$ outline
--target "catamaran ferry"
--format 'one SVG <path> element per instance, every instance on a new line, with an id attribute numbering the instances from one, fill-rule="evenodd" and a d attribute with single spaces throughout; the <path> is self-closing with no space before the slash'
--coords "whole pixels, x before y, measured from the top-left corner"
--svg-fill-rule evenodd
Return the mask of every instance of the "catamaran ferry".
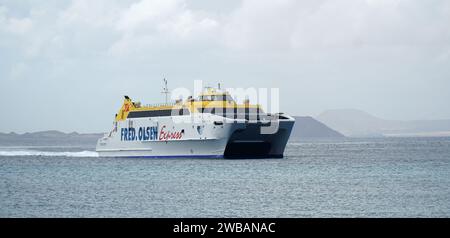
<path id="1" fill-rule="evenodd" d="M 123 104 L 115 117 L 112 130 L 99 139 L 95 150 L 103 157 L 133 157 L 156 158 L 182 158 L 186 157 L 199 158 L 282 158 L 288 140 L 295 121 L 292 117 L 282 113 L 271 114 L 265 113 L 259 105 L 251 105 L 248 100 L 239 105 L 228 92 L 213 88 L 208 88 L 195 99 L 191 97 L 184 101 L 179 100 L 172 104 L 168 104 L 141 106 L 140 102 L 134 102 L 126 95 Z"/>

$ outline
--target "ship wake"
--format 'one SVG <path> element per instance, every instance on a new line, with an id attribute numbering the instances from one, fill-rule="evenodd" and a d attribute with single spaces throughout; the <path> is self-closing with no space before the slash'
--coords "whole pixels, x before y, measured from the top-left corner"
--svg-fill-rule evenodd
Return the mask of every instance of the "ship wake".
<path id="1" fill-rule="evenodd" d="M 18 156 L 25 156 L 46 157 L 98 157 L 98 153 L 94 151 L 82 151 L 76 152 L 60 151 L 56 152 L 52 151 L 46 151 L 26 150 L 3 150 L 5 151 L 0 151 L 0 156 L 5 156 L 9 157 Z"/>

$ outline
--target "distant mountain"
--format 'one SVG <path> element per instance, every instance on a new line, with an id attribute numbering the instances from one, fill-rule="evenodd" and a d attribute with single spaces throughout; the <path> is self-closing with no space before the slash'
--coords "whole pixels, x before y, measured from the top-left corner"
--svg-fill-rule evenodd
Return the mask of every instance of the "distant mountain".
<path id="1" fill-rule="evenodd" d="M 296 121 L 293 130 L 291 134 L 291 140 L 299 139 L 322 138 L 341 138 L 346 137 L 338 132 L 330 128 L 326 125 L 318 121 L 311 117 L 307 116 L 302 117 L 298 116 L 294 117 Z"/>
<path id="2" fill-rule="evenodd" d="M 43 131 L 30 133 L 18 134 L 13 132 L 9 133 L 0 133 L 0 145 L 15 146 L 28 145 L 37 146 L 71 145 L 80 146 L 94 146 L 99 138 L 103 135 L 102 133 L 82 134 L 76 132 L 66 133 L 54 130 L 50 130 L 48 131 Z M 300 139 L 321 138 L 343 138 L 343 135 L 311 117 L 305 116 L 307 117 L 295 117 L 296 121 L 291 135 L 291 139 L 296 140 Z"/>
<path id="3" fill-rule="evenodd" d="M 97 140 L 103 135 L 102 133 L 80 134 L 76 132 L 69 133 L 65 133 L 58 131 L 54 130 L 45 131 L 21 134 L 13 133 L 0 133 L 0 145 L 13 145 L 17 146 L 24 145 L 31 145 L 38 146 L 42 145 L 46 146 L 61 145 L 87 145 L 91 146 L 96 144 Z"/>
<path id="4" fill-rule="evenodd" d="M 381 119 L 361 110 L 349 109 L 342 109 L 338 110 L 327 110 L 315 118 L 347 136 L 354 137 L 371 137 L 394 136 L 450 136 L 450 120 L 419 120 L 411 121 L 389 120 Z"/>

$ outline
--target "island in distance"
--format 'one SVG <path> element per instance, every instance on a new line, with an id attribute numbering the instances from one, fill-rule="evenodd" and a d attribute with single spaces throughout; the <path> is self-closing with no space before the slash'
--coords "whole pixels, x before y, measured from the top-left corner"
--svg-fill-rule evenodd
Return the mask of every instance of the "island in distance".
<path id="1" fill-rule="evenodd" d="M 446 137 L 450 136 L 450 120 L 446 119 L 440 120 L 388 120 L 377 117 L 361 110 L 353 109 L 337 109 L 335 110 L 327 110 L 316 117 L 317 120 L 327 125 L 348 137 Z"/>
<path id="2" fill-rule="evenodd" d="M 329 127 L 323 123 L 309 116 L 294 116 L 296 121 L 292 130 L 290 140 L 302 140 L 307 139 L 305 140 L 316 139 L 328 139 L 345 138 L 345 136 L 339 132 Z"/>
<path id="3" fill-rule="evenodd" d="M 49 130 L 47 131 L 42 131 L 29 133 L 19 134 L 13 132 L 9 133 L 0 133 L 0 145 L 7 146 L 50 146 L 54 145 L 67 146 L 80 146 L 95 147 L 97 141 L 104 133 L 91 133 L 83 134 L 75 132 L 70 133 L 66 133 L 55 130 Z"/>
<path id="4" fill-rule="evenodd" d="M 324 112 L 315 118 L 308 116 L 295 116 L 296 121 L 290 137 L 290 141 L 324 139 L 339 139 L 351 137 L 387 137 L 398 136 L 402 137 L 415 136 L 425 136 L 429 137 L 442 136 L 450 136 L 450 120 L 399 121 L 380 119 L 363 111 L 352 109 L 346 109 L 344 110 L 329 110 Z M 79 145 L 91 147 L 95 147 L 97 141 L 104 133 L 95 133 L 83 134 L 75 132 L 69 133 L 65 133 L 53 130 L 38 132 L 19 134 L 13 132 L 9 133 L 0 133 L 0 145 L 5 146 L 38 145 L 50 146 L 53 145 Z"/>
<path id="5" fill-rule="evenodd" d="M 50 130 L 48 131 L 44 131 L 20 134 L 12 132 L 10 133 L 0 133 L 0 145 L 7 146 L 34 145 L 43 145 L 47 146 L 54 145 L 78 145 L 95 147 L 97 141 L 104 133 L 95 133 L 83 134 L 75 132 L 70 133 L 66 133 L 54 130 Z M 324 124 L 307 115 L 303 117 L 295 117 L 296 121 L 290 139 L 294 140 L 311 139 L 344 138 L 342 134 L 330 128 Z"/>

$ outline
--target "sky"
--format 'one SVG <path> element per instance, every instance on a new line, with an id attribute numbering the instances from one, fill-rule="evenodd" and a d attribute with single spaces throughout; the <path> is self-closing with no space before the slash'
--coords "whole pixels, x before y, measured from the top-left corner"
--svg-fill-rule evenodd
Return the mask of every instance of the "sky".
<path id="1" fill-rule="evenodd" d="M 125 94 L 144 103 L 164 102 L 161 92 L 163 77 L 169 79 L 169 89 L 180 87 L 192 89 L 194 80 L 201 80 L 210 87 L 220 82 L 226 88 L 279 88 L 281 111 L 294 115 L 316 116 L 327 109 L 351 108 L 360 109 L 382 118 L 408 120 L 450 118 L 450 1 L 444 0 L 237 0 L 218 1 L 200 0 L 48 0 L 44 1 L 22 0 L 0 0 L 0 132 L 28 132 L 44 130 L 58 130 L 66 132 L 103 132 L 110 129 L 114 115 L 118 110 Z"/>

